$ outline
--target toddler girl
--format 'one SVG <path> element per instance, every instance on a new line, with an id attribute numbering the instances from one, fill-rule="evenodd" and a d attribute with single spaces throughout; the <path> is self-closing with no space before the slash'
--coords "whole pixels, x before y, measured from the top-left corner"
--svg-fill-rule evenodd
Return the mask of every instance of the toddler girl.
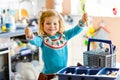
<path id="1" fill-rule="evenodd" d="M 29 42 L 34 45 L 37 46 L 41 47 L 42 53 L 42 59 L 44 63 L 43 73 L 46 74 L 51 74 L 55 73 L 61 69 L 65 67 L 66 67 L 68 59 L 68 51 L 67 42 L 72 38 L 78 34 L 82 31 L 85 25 L 84 23 L 86 22 L 87 18 L 88 17 L 86 13 L 84 13 L 81 20 L 79 20 L 78 24 L 73 28 L 66 31 L 64 31 L 65 25 L 64 27 L 64 22 L 61 15 L 55 11 L 51 9 L 49 10 L 43 11 L 41 14 L 39 21 L 39 30 L 38 35 L 40 36 L 37 36 L 33 35 L 32 31 L 31 29 L 27 27 L 25 30 L 26 37 Z"/>

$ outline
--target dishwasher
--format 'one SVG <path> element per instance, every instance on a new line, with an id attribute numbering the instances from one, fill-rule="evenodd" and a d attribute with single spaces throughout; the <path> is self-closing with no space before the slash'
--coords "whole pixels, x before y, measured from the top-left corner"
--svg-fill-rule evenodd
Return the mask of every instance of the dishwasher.
<path id="1" fill-rule="evenodd" d="M 9 51 L 10 53 L 9 44 L 10 43 L 9 40 L 10 42 L 9 38 L 0 38 L 0 80 L 11 80 L 10 76 L 11 70 L 11 66 L 10 55 Z"/>

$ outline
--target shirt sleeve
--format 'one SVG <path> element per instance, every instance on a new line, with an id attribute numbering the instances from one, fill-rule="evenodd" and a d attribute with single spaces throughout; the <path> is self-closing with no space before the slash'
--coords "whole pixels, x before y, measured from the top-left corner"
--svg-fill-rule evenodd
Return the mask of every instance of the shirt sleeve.
<path id="1" fill-rule="evenodd" d="M 80 33 L 83 29 L 85 25 L 81 20 L 80 20 L 76 26 L 71 29 L 70 29 L 66 31 L 65 32 L 66 39 L 68 40 Z"/>
<path id="2" fill-rule="evenodd" d="M 40 46 L 42 45 L 43 41 L 42 37 L 38 36 L 34 36 L 32 39 L 28 39 L 28 43 L 29 42 L 33 45 L 41 47 Z"/>

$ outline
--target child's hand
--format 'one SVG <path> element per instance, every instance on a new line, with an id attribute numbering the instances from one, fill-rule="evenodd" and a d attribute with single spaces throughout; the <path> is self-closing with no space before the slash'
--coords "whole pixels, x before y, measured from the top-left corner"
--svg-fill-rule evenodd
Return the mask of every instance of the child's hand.
<path id="1" fill-rule="evenodd" d="M 25 30 L 25 34 L 27 38 L 29 38 L 33 37 L 32 34 L 32 30 L 28 27 L 26 27 Z"/>
<path id="2" fill-rule="evenodd" d="M 84 13 L 82 17 L 82 21 L 83 23 L 87 23 L 88 20 L 88 14 L 86 13 Z M 85 24 L 87 25 L 89 24 Z"/>

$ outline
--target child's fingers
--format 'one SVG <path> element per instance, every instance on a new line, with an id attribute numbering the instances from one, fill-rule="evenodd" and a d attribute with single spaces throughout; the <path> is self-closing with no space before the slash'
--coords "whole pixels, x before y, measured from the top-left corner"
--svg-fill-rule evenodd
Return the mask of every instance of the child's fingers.
<path id="1" fill-rule="evenodd" d="M 83 24 L 84 23 L 88 20 L 88 16 L 87 13 L 84 13 L 82 17 Z"/>
<path id="2" fill-rule="evenodd" d="M 85 23 L 88 19 L 88 17 L 87 13 L 84 13 L 84 15 Z"/>
<path id="3" fill-rule="evenodd" d="M 88 19 L 88 14 L 86 13 L 84 13 L 82 17 L 82 21 L 87 24 L 85 25 L 88 26 L 88 21 L 87 23 Z"/>

